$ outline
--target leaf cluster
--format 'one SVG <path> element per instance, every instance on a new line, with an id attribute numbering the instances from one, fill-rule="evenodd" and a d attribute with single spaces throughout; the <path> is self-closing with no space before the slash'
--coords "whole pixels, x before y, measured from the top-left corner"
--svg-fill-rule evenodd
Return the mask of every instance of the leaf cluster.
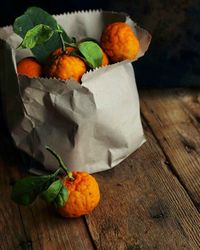
<path id="1" fill-rule="evenodd" d="M 21 43 L 17 48 L 29 48 L 39 62 L 44 63 L 46 58 L 48 57 L 50 53 L 58 48 L 61 48 L 65 49 L 65 46 L 70 46 L 76 48 L 78 52 L 76 56 L 80 57 L 86 62 L 89 67 L 94 68 L 101 66 L 102 63 L 103 53 L 100 47 L 96 42 L 92 40 L 84 41 L 77 42 L 74 37 L 70 38 L 63 29 L 57 22 L 55 18 L 51 15 L 42 9 L 37 7 L 29 7 L 24 14 L 17 18 L 15 20 L 13 27 L 15 33 L 19 35 L 23 39 Z"/>
<path id="2" fill-rule="evenodd" d="M 66 203 L 68 199 L 68 191 L 64 185 L 62 181 L 58 176 L 62 168 L 66 174 L 66 178 L 69 178 L 70 180 L 74 180 L 72 173 L 67 169 L 62 160 L 57 154 L 54 150 L 47 146 L 46 145 L 46 149 L 57 159 L 59 163 L 59 167 L 53 174 L 38 176 L 29 176 L 17 181 L 13 187 L 11 197 L 13 201 L 21 205 L 27 206 L 31 204 L 35 201 L 38 196 L 44 200 L 49 203 L 53 203 L 57 207 L 63 207 Z"/>

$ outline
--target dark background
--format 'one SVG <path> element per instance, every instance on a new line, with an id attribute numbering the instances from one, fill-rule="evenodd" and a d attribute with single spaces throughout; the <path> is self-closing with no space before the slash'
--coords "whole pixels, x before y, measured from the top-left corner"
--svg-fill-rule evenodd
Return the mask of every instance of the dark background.
<path id="1" fill-rule="evenodd" d="M 138 87 L 148 86 L 149 87 L 154 86 L 159 87 L 200 86 L 200 38 L 200 0 L 124 0 L 97 0 L 92 2 L 80 0 L 58 0 L 54 1 L 50 0 L 37 0 L 15 1 L 7 0 L 1 5 L 0 14 L 0 26 L 12 24 L 15 18 L 23 13 L 29 6 L 38 6 L 53 14 L 58 14 L 76 10 L 99 9 L 120 11 L 128 13 L 138 24 L 146 29 L 152 34 L 153 38 L 148 53 L 142 58 L 134 63 Z"/>

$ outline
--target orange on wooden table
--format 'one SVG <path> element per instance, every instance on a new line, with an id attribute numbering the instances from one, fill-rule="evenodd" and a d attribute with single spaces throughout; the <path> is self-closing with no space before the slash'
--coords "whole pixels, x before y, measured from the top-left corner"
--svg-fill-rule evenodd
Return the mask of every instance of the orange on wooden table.
<path id="1" fill-rule="evenodd" d="M 46 146 L 46 149 L 57 159 L 59 163 L 59 167 L 55 172 L 48 175 L 32 176 L 26 177 L 16 182 L 13 187 L 11 196 L 13 201 L 21 205 L 25 205 L 26 206 L 32 204 L 38 196 L 47 202 L 54 205 L 58 213 L 64 217 L 77 217 L 91 213 L 98 204 L 100 200 L 100 192 L 98 183 L 96 179 L 90 174 L 86 172 L 81 172 L 75 171 L 71 172 L 66 166 L 58 154 L 53 150 L 50 147 Z M 64 170 L 65 176 L 60 176 L 60 170 Z"/>
<path id="2" fill-rule="evenodd" d="M 73 180 L 67 177 L 63 179 L 63 185 L 66 187 L 67 191 L 68 189 L 69 197 L 64 207 L 57 208 L 58 213 L 65 217 L 77 217 L 91 213 L 93 210 L 98 204 L 100 200 L 100 193 L 98 184 L 96 180 L 93 176 L 86 172 L 72 172 Z"/>

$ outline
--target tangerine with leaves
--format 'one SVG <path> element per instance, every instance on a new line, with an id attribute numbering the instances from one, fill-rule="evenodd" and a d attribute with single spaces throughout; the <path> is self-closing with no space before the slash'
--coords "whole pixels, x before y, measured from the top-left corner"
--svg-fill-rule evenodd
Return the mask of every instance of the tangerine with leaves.
<path id="1" fill-rule="evenodd" d="M 63 161 L 62 160 L 51 148 L 47 147 L 47 151 L 48 150 L 55 156 L 58 161 L 61 168 L 65 171 L 66 175 L 62 180 L 62 184 L 66 189 L 68 193 L 68 199 L 64 206 L 56 206 L 59 214 L 65 217 L 77 217 L 91 213 L 96 206 L 97 206 L 100 200 L 100 192 L 98 184 L 96 180 L 93 176 L 86 172 L 70 172 L 66 167 Z"/>
<path id="2" fill-rule="evenodd" d="M 28 57 L 21 59 L 17 64 L 17 70 L 18 74 L 19 74 L 25 75 L 32 78 L 33 77 L 41 77 L 42 75 L 42 67 L 40 63 L 33 57 Z"/>
<path id="3" fill-rule="evenodd" d="M 63 182 L 64 187 L 65 186 L 69 193 L 69 197 L 64 207 L 61 207 L 56 210 L 63 216 L 66 217 L 77 217 L 91 213 L 96 206 L 98 205 L 100 198 L 100 193 L 98 184 L 95 178 L 91 175 L 86 172 L 73 172 L 73 176 L 74 180 L 70 180 L 70 178 L 65 178 Z"/>
<path id="4" fill-rule="evenodd" d="M 82 76 L 86 71 L 87 70 L 86 65 L 84 61 L 78 57 L 71 54 L 76 49 L 71 47 L 66 47 L 64 51 L 62 48 L 57 49 L 51 53 L 47 60 L 45 64 L 44 71 L 45 75 L 50 78 L 50 77 L 54 77 L 63 80 L 67 80 L 72 79 L 76 80 L 80 82 Z"/>
<path id="5" fill-rule="evenodd" d="M 123 22 L 116 22 L 109 24 L 103 31 L 101 37 L 101 43 L 100 41 L 101 46 L 107 55 L 108 55 L 112 62 L 117 62 L 128 59 L 131 60 L 135 59 L 139 51 L 140 45 L 139 47 L 139 42 L 135 34 L 132 29 L 127 23 Z"/>
<path id="6" fill-rule="evenodd" d="M 72 172 L 67 168 L 62 160 L 58 154 L 48 146 L 45 148 L 55 156 L 59 163 L 59 167 L 53 174 L 47 175 L 25 177 L 25 178 L 17 181 L 14 186 L 12 192 L 12 200 L 21 205 L 31 205 L 38 196 L 47 202 L 54 205 L 58 213 L 64 217 L 77 217 L 91 213 L 98 204 L 100 200 L 100 193 L 99 186 L 96 180 L 93 176 L 86 172 Z M 65 176 L 58 176 L 61 169 L 65 172 Z"/>

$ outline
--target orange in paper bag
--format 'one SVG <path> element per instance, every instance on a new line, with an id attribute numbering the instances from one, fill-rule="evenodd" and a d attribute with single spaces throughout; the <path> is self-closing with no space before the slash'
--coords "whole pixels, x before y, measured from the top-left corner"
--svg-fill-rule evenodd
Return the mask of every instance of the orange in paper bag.
<path id="1" fill-rule="evenodd" d="M 54 17 L 50 15 L 45 11 L 37 7 L 30 7 L 23 15 L 15 19 L 13 27 L 14 32 L 20 36 L 21 36 L 22 40 L 18 47 L 22 49 L 31 49 L 32 52 L 37 60 L 41 62 L 44 66 L 44 76 L 49 77 L 47 78 L 54 77 L 63 80 L 68 80 L 73 79 L 80 82 L 83 74 L 89 69 L 94 69 L 106 64 L 107 66 L 108 62 L 106 55 L 104 55 L 102 50 L 96 41 L 85 39 L 81 41 L 77 41 L 75 37 L 69 37 L 62 27 L 58 24 Z"/>
<path id="2" fill-rule="evenodd" d="M 42 67 L 41 65 L 35 58 L 31 57 L 26 57 L 28 58 L 24 58 L 17 63 L 17 72 L 20 74 L 25 75 L 29 77 L 41 77 L 42 75 Z"/>
<path id="3" fill-rule="evenodd" d="M 104 66 L 109 65 L 109 60 L 107 54 L 102 50 L 103 53 L 102 64 L 101 66 Z"/>
<path id="4" fill-rule="evenodd" d="M 104 30 L 101 37 L 101 45 L 107 55 L 108 55 L 112 62 L 117 62 L 128 59 L 133 60 L 136 56 L 139 50 L 139 42 L 136 36 L 131 28 L 127 23 L 123 22 L 116 22 L 109 24 Z"/>
<path id="5" fill-rule="evenodd" d="M 76 56 L 71 55 L 71 52 L 75 51 L 75 48 L 70 47 L 66 47 L 64 51 L 62 48 L 60 48 L 51 53 L 46 62 L 45 61 L 44 73 L 45 71 L 45 76 L 50 77 L 54 77 L 63 80 L 68 80 L 72 79 L 76 80 L 80 82 L 82 76 L 86 71 L 86 65 L 83 60 Z"/>

